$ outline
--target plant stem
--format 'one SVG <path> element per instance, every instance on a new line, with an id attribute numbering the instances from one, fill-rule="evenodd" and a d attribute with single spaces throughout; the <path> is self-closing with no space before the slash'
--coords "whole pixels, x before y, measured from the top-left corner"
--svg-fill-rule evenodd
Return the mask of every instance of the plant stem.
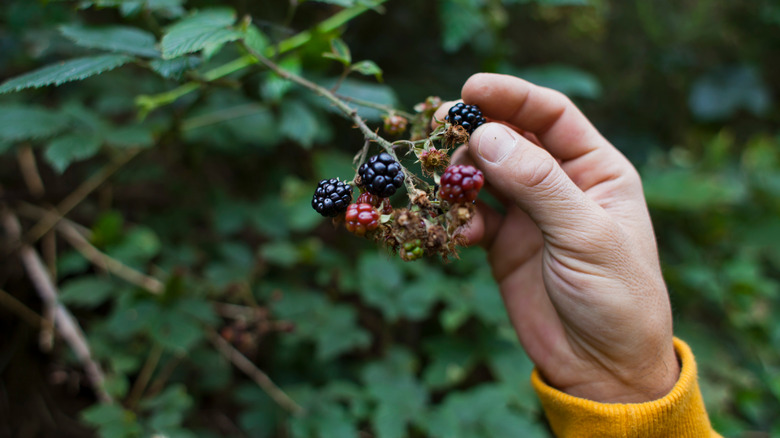
<path id="1" fill-rule="evenodd" d="M 273 62 L 261 54 L 244 43 L 245 49 L 261 63 L 281 77 L 302 86 L 320 96 L 325 98 L 333 104 L 343 115 L 352 120 L 367 140 L 373 141 L 377 143 L 389 154 L 397 161 L 400 161 L 395 152 L 393 144 L 370 129 L 365 122 L 358 114 L 356 109 L 351 107 L 329 90 L 300 76 L 283 69 Z M 416 193 L 416 189 L 408 172 L 405 172 L 404 182 L 410 199 Z"/>
<path id="2" fill-rule="evenodd" d="M 326 34 L 332 32 L 363 13 L 377 7 L 388 0 L 376 0 L 372 6 L 358 5 L 343 10 L 323 21 L 312 29 L 301 32 L 265 50 L 265 55 L 269 57 L 289 52 L 306 44 L 317 34 Z M 163 93 L 152 95 L 139 95 L 136 99 L 136 105 L 142 108 L 139 114 L 141 118 L 156 108 L 172 103 L 182 97 L 200 88 L 202 84 L 195 81 L 189 81 L 172 90 Z M 203 73 L 203 80 L 212 81 L 244 69 L 259 62 L 254 56 L 246 55 Z"/>

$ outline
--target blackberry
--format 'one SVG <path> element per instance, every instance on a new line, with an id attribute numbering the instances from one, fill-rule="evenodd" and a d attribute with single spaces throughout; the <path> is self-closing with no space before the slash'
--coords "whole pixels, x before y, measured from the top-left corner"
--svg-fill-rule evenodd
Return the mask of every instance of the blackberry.
<path id="1" fill-rule="evenodd" d="M 475 201 L 481 188 L 484 184 L 484 176 L 481 171 L 470 165 L 456 165 L 448 167 L 440 179 L 441 188 L 439 194 L 441 199 L 453 204 L 458 203 L 465 203 Z"/>
<path id="2" fill-rule="evenodd" d="M 333 217 L 345 211 L 352 200 L 352 187 L 345 182 L 341 181 L 336 177 L 331 179 L 325 179 L 320 181 L 315 191 L 312 201 L 312 207 L 320 214 L 327 217 Z"/>
<path id="3" fill-rule="evenodd" d="M 359 236 L 365 235 L 367 231 L 371 231 L 379 227 L 380 213 L 370 204 L 362 203 L 360 204 L 353 204 L 349 205 L 345 217 L 347 230 Z"/>
<path id="4" fill-rule="evenodd" d="M 449 109 L 448 115 L 444 119 L 454 125 L 460 125 L 470 134 L 472 134 L 476 128 L 486 122 L 478 106 L 474 105 L 468 105 L 462 102 L 459 102 Z"/>
<path id="5" fill-rule="evenodd" d="M 400 163 L 394 160 L 390 154 L 384 152 L 380 154 L 373 156 L 357 170 L 360 177 L 360 185 L 366 189 L 369 193 L 385 198 L 392 195 L 403 185 L 404 179 L 404 175 Z"/>

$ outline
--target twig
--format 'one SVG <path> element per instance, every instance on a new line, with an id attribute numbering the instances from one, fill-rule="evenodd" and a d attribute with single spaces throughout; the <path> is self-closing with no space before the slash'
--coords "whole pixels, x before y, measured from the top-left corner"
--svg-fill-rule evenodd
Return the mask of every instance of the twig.
<path id="1" fill-rule="evenodd" d="M 219 352 L 234 364 L 238 368 L 253 380 L 281 407 L 292 414 L 297 415 L 301 415 L 305 413 L 304 409 L 293 400 L 280 388 L 262 371 L 255 366 L 249 359 L 220 336 L 212 329 L 208 329 L 209 338 Z"/>
<path id="2" fill-rule="evenodd" d="M 117 276 L 154 294 L 160 294 L 164 292 L 165 287 L 163 283 L 157 279 L 140 272 L 105 254 L 95 247 L 85 238 L 69 222 L 61 221 L 55 227 L 71 245 L 88 260 L 102 269 Z"/>
<path id="3" fill-rule="evenodd" d="M 152 397 L 161 391 L 167 381 L 171 376 L 175 370 L 177 366 L 181 363 L 183 356 L 176 356 L 167 362 L 159 373 L 156 379 L 152 383 L 149 387 L 147 394 L 148 397 Z"/>
<path id="4" fill-rule="evenodd" d="M 134 410 L 136 405 L 142 397 L 156 367 L 165 349 L 161 345 L 156 343 L 148 355 L 143 367 L 130 392 L 127 401 L 127 407 L 132 410 Z"/>
<path id="5" fill-rule="evenodd" d="M 371 108 L 390 114 L 394 113 L 403 117 L 410 120 L 414 118 L 414 115 L 405 111 L 397 109 L 387 105 L 380 104 L 370 101 L 353 97 L 343 95 L 338 93 L 334 93 L 338 98 L 344 101 L 353 103 L 360 106 L 364 107 Z"/>
<path id="6" fill-rule="evenodd" d="M 0 304 L 18 316 L 29 325 L 35 328 L 43 328 L 41 327 L 47 323 L 45 319 L 16 298 L 4 290 L 0 288 Z"/>
<path id="7" fill-rule="evenodd" d="M 370 129 L 362 118 L 358 115 L 357 110 L 351 107 L 329 90 L 302 77 L 283 69 L 244 42 L 243 46 L 251 55 L 258 59 L 261 63 L 281 77 L 291 81 L 308 89 L 316 94 L 325 98 L 341 111 L 343 115 L 354 122 L 366 139 L 376 142 L 389 154 L 397 161 L 399 161 L 394 149 L 393 144 Z M 408 174 L 410 172 L 405 172 L 406 176 L 404 180 L 409 197 L 415 196 L 416 190 L 411 179 Z"/>
<path id="8" fill-rule="evenodd" d="M 86 376 L 92 385 L 98 399 L 102 402 L 109 403 L 113 401 L 111 397 L 104 389 L 104 375 L 98 363 L 92 358 L 89 346 L 78 323 L 65 307 L 59 302 L 57 289 L 48 274 L 43 262 L 37 252 L 29 244 L 21 244 L 19 250 L 20 256 L 30 278 L 43 302 L 55 309 L 56 330 L 71 348 L 77 358 L 84 368 Z M 6 211 L 1 211 L 2 221 L 10 238 L 18 241 L 21 237 L 21 228 L 17 218 L 12 214 Z"/>
<path id="9" fill-rule="evenodd" d="M 47 216 L 37 223 L 32 228 L 26 235 L 24 241 L 28 243 L 34 243 L 55 226 L 60 219 L 67 214 L 125 164 L 139 153 L 141 149 L 137 149 L 129 152 L 118 157 L 98 172 L 85 181 L 73 192 L 60 202 L 56 208 L 58 214 Z"/>
<path id="10" fill-rule="evenodd" d="M 22 175 L 30 193 L 37 198 L 41 197 L 45 192 L 44 186 L 38 170 L 34 154 L 30 145 L 25 143 L 17 148 L 17 158 Z"/>
<path id="11" fill-rule="evenodd" d="M 88 240 L 90 230 L 66 218 L 60 218 L 55 226 L 65 239 L 83 256 L 92 263 L 100 268 L 144 289 L 154 294 L 161 294 L 164 290 L 164 284 L 159 280 L 126 265 L 96 248 Z M 18 208 L 20 213 L 25 216 L 44 219 L 49 216 L 58 216 L 54 212 L 26 203 L 19 203 Z"/>

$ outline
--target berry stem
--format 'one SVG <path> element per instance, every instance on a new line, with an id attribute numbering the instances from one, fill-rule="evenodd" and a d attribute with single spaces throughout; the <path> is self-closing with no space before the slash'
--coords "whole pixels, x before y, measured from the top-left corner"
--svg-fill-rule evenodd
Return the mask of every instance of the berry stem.
<path id="1" fill-rule="evenodd" d="M 378 143 L 384 151 L 391 155 L 395 160 L 400 162 L 395 152 L 393 144 L 370 129 L 365 122 L 358 114 L 356 109 L 350 106 L 332 92 L 325 88 L 300 76 L 290 72 L 280 67 L 262 54 L 252 48 L 243 41 L 244 48 L 261 63 L 281 77 L 291 81 L 327 99 L 337 107 L 343 115 L 352 120 L 362 133 L 366 139 Z M 416 192 L 416 191 L 409 172 L 405 171 L 405 175 L 404 182 L 410 199 Z"/>

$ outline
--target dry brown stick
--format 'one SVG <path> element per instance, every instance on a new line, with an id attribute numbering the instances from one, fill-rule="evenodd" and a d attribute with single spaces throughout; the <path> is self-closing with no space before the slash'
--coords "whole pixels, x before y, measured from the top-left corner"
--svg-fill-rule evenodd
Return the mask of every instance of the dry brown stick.
<path id="1" fill-rule="evenodd" d="M 127 399 L 127 406 L 130 410 L 134 410 L 137 404 L 142 397 L 162 355 L 164 348 L 159 344 L 155 344 L 147 357 L 142 369 L 131 390 Z"/>
<path id="2" fill-rule="evenodd" d="M 90 231 L 78 224 L 65 218 L 60 218 L 55 226 L 56 228 L 68 242 L 72 246 L 89 261 L 100 268 L 144 289 L 154 294 L 161 294 L 164 290 L 164 284 L 159 280 L 132 268 L 104 253 L 92 245 L 88 239 Z M 20 203 L 18 207 L 20 212 L 24 215 L 39 218 L 57 214 L 28 203 Z"/>
<path id="3" fill-rule="evenodd" d="M 220 336 L 212 329 L 208 329 L 209 338 L 219 352 L 229 360 L 239 369 L 253 380 L 281 407 L 292 414 L 297 415 L 301 415 L 305 413 L 304 409 L 293 400 L 280 388 L 262 371 L 258 368 L 245 356 Z"/>
<path id="4" fill-rule="evenodd" d="M 47 323 L 45 319 L 9 293 L 2 289 L 0 289 L 0 305 L 1 305 L 17 315 L 22 320 L 34 328 L 40 328 Z"/>
<path id="5" fill-rule="evenodd" d="M 30 145 L 28 144 L 24 144 L 17 147 L 17 158 L 24 182 L 27 186 L 30 193 L 37 198 L 41 197 L 45 192 L 44 186 L 38 170 L 34 154 Z"/>
<path id="6" fill-rule="evenodd" d="M 21 244 L 19 248 L 20 257 L 29 277 L 43 302 L 55 309 L 56 330 L 59 334 L 68 344 L 83 367 L 88 378 L 99 400 L 108 403 L 113 401 L 111 397 L 104 389 L 104 383 L 105 379 L 100 365 L 92 358 L 89 346 L 86 340 L 85 336 L 78 323 L 65 307 L 59 302 L 57 289 L 48 274 L 44 264 L 37 252 L 30 245 Z M 10 239 L 18 241 L 21 237 L 21 227 L 16 216 L 6 211 L 2 211 L 2 222 Z"/>
<path id="7" fill-rule="evenodd" d="M 60 219 L 66 215 L 112 175 L 140 152 L 140 148 L 129 152 L 118 157 L 85 181 L 56 206 L 57 215 L 48 215 L 35 224 L 26 235 L 24 241 L 28 243 L 34 243 L 55 226 Z"/>
<path id="8" fill-rule="evenodd" d="M 164 290 L 165 286 L 162 282 L 137 270 L 126 265 L 102 252 L 91 244 L 69 221 L 60 221 L 56 224 L 56 228 L 71 245 L 88 260 L 102 269 L 117 276 L 154 294 L 161 294 Z"/>

